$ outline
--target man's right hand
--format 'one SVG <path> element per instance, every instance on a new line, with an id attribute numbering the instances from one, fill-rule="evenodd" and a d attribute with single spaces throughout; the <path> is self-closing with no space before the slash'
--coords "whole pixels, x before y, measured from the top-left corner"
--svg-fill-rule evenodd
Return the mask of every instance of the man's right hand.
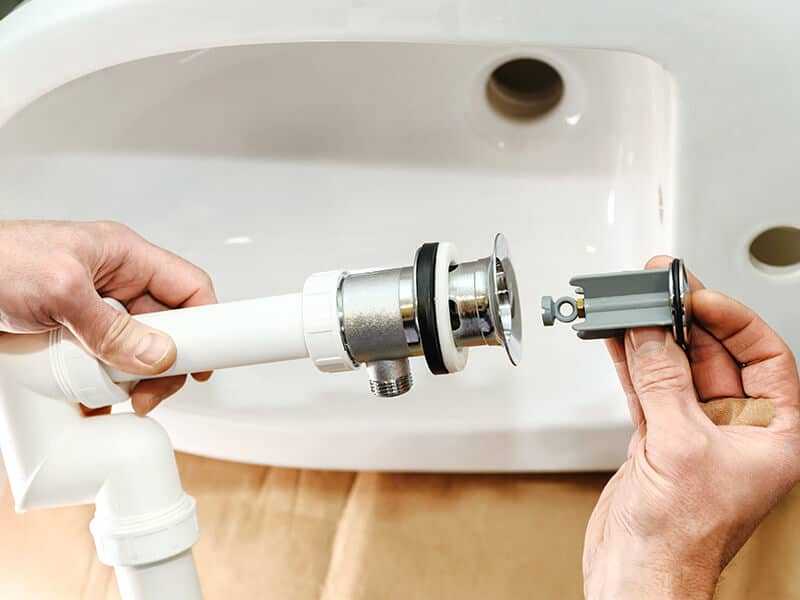
<path id="1" fill-rule="evenodd" d="M 694 323 L 689 357 L 679 348 L 666 328 L 642 328 L 628 331 L 624 340 L 612 340 L 608 345 L 629 404 L 635 432 L 630 442 L 628 459 L 607 484 L 590 519 L 586 535 L 583 565 L 586 597 L 592 599 L 658 598 L 711 599 L 720 573 L 766 515 L 800 478 L 800 385 L 794 355 L 777 334 L 749 308 L 719 293 L 702 289 L 702 284 L 692 277 Z M 718 398 L 749 398 L 773 403 L 774 417 L 767 427 L 713 424 L 699 403 Z M 651 268 L 664 266 L 670 258 L 661 256 L 647 264 Z"/>

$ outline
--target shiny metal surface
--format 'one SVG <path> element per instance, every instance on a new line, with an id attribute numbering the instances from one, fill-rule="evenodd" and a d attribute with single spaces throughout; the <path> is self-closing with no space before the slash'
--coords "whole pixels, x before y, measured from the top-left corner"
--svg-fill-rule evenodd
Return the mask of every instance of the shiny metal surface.
<path id="1" fill-rule="evenodd" d="M 461 347 L 488 345 L 503 345 L 502 333 L 497 330 L 495 316 L 493 315 L 490 295 L 494 293 L 491 288 L 490 281 L 494 276 L 491 256 L 477 261 L 461 263 L 449 272 L 449 299 L 451 324 L 456 346 Z"/>
<path id="2" fill-rule="evenodd" d="M 517 279 L 510 256 L 507 240 L 503 234 L 499 233 L 495 236 L 493 253 L 491 258 L 492 276 L 490 280 L 491 293 L 489 297 L 492 307 L 492 313 L 496 331 L 500 333 L 503 344 L 510 360 L 514 365 L 518 365 L 522 358 L 522 320 L 521 307 Z"/>
<path id="3" fill-rule="evenodd" d="M 400 271 L 398 297 L 399 305 L 406 341 L 409 351 L 409 356 L 419 356 L 423 353 L 417 320 L 417 302 L 415 292 L 414 267 L 404 267 Z"/>
<path id="4" fill-rule="evenodd" d="M 361 363 L 390 359 L 421 355 L 422 349 L 418 342 L 409 344 L 406 327 L 411 327 L 407 320 L 411 301 L 407 296 L 401 301 L 401 289 L 407 289 L 405 281 L 409 278 L 410 268 L 397 268 L 347 275 L 342 284 L 342 321 L 346 346 L 354 360 Z"/>
<path id="5" fill-rule="evenodd" d="M 369 378 L 370 389 L 377 397 L 396 397 L 409 391 L 413 385 L 413 379 L 408 358 L 402 359 L 372 361 L 366 365 Z"/>
<path id="6" fill-rule="evenodd" d="M 416 258 L 414 266 L 347 274 L 341 281 L 338 295 L 339 313 L 344 344 L 354 363 L 366 363 L 370 378 L 370 387 L 378 396 L 395 396 L 410 390 L 412 381 L 408 357 L 424 355 L 418 318 L 420 301 L 416 294 Z M 521 357 L 521 319 L 516 279 L 504 236 L 497 234 L 492 254 L 485 258 L 453 265 L 448 272 L 447 298 L 436 298 L 435 303 L 448 302 L 450 327 L 456 347 L 489 346 L 503 346 L 514 365 L 518 364 Z"/>

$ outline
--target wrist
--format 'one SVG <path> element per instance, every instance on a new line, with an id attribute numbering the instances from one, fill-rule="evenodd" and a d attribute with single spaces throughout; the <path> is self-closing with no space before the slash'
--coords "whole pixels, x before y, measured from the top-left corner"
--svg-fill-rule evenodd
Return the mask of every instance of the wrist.
<path id="1" fill-rule="evenodd" d="M 720 561 L 715 559 L 716 554 L 712 552 L 697 557 L 674 553 L 668 546 L 645 543 L 626 543 L 608 554 L 603 573 L 592 574 L 592 584 L 587 591 L 587 598 L 594 600 L 631 600 L 645 598 L 656 600 L 709 600 L 713 598 L 721 570 Z"/>

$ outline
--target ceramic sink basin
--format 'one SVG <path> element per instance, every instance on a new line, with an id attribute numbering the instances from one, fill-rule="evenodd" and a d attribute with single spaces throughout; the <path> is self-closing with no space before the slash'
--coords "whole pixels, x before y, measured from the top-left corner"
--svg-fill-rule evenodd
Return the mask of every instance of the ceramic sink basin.
<path id="1" fill-rule="evenodd" d="M 206 384 L 191 383 L 155 412 L 180 450 L 231 460 L 319 468 L 429 470 L 584 470 L 613 468 L 623 459 L 630 428 L 625 400 L 601 342 L 580 342 L 568 327 L 541 328 L 539 296 L 571 293 L 567 280 L 574 274 L 638 268 L 654 253 L 678 254 L 709 283 L 761 309 L 792 344 L 800 344 L 800 325 L 780 300 L 800 290 L 800 273 L 790 259 L 771 265 L 748 255 L 752 239 L 766 229 L 799 224 L 789 189 L 796 189 L 797 169 L 783 171 L 784 150 L 797 144 L 772 123 L 734 122 L 734 109 L 758 106 L 775 118 L 781 102 L 748 87 L 745 99 L 727 94 L 737 77 L 722 67 L 707 82 L 692 66 L 689 49 L 707 63 L 726 48 L 706 48 L 699 32 L 684 32 L 680 48 L 669 44 L 673 21 L 645 36 L 632 24 L 666 17 L 645 8 L 629 7 L 630 30 L 558 25 L 574 3 L 541 7 L 552 26 L 544 30 L 524 2 L 510 2 L 501 28 L 487 3 L 425 3 L 436 17 L 426 21 L 401 2 L 383 12 L 305 2 L 290 6 L 234 1 L 242 10 L 197 7 L 185 2 L 85 2 L 69 7 L 47 0 L 33 0 L 0 23 L 0 63 L 5 95 L 0 102 L 0 218 L 113 219 L 126 223 L 153 241 L 199 264 L 212 275 L 221 301 L 299 291 L 306 276 L 317 271 L 406 265 L 422 241 L 452 241 L 465 259 L 485 256 L 497 230 L 509 238 L 523 297 L 524 361 L 516 370 L 498 350 L 474 350 L 464 373 L 446 377 L 429 376 L 420 360 L 412 393 L 389 401 L 371 397 L 363 373 L 321 374 L 307 361 L 220 371 Z M 520 57 L 546 63 L 558 76 L 533 80 L 540 98 L 555 98 L 540 114 L 516 116 L 492 78 L 498 67 Z M 750 195 L 761 188 L 760 162 L 772 187 L 756 208 Z M 797 109 L 793 106 L 780 117 L 796 125 Z M 597 15 L 581 4 L 587 22 Z M 735 3 L 729 18 L 746 11 Z"/>

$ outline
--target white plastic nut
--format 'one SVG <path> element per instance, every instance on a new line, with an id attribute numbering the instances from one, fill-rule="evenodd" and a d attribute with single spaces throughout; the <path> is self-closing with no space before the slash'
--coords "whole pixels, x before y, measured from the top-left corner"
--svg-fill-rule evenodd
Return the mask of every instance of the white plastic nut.
<path id="1" fill-rule="evenodd" d="M 176 555 L 190 548 L 199 540 L 200 532 L 196 511 L 196 500 L 192 497 L 185 493 L 176 503 L 163 512 L 128 519 L 114 520 L 104 515 L 97 514 L 89 525 L 93 535 L 99 559 L 104 564 L 114 566 L 132 566 L 153 563 Z"/>
<path id="2" fill-rule="evenodd" d="M 55 377 L 59 383 L 68 401 L 85 404 L 88 408 L 95 409 L 127 401 L 130 397 L 130 384 L 118 384 L 114 383 L 99 361 L 87 351 L 72 333 L 62 327 L 51 332 L 50 345 L 51 366 Z"/>
<path id="3" fill-rule="evenodd" d="M 435 266 L 435 308 L 437 324 L 437 329 L 443 361 L 449 373 L 461 372 L 465 367 L 468 355 L 468 349 L 457 347 L 450 324 L 450 318 L 448 300 L 449 267 L 457 262 L 458 258 L 457 251 L 454 245 L 446 242 L 441 242 L 438 247 Z"/>
<path id="4" fill-rule="evenodd" d="M 94 409 L 128 401 L 132 384 L 118 384 L 113 381 L 100 362 L 86 350 L 70 331 L 62 327 L 50 332 L 50 348 L 51 368 L 68 401 L 85 404 L 88 408 Z M 115 300 L 106 297 L 105 301 L 119 310 L 125 311 L 124 307 Z"/>
<path id="5" fill-rule="evenodd" d="M 305 282 L 303 292 L 303 319 L 304 335 L 309 355 L 318 369 L 324 372 L 339 372 L 355 370 L 358 366 L 351 359 L 343 343 L 338 306 L 338 290 L 341 280 L 346 274 L 341 271 L 331 271 L 313 274 Z"/>

